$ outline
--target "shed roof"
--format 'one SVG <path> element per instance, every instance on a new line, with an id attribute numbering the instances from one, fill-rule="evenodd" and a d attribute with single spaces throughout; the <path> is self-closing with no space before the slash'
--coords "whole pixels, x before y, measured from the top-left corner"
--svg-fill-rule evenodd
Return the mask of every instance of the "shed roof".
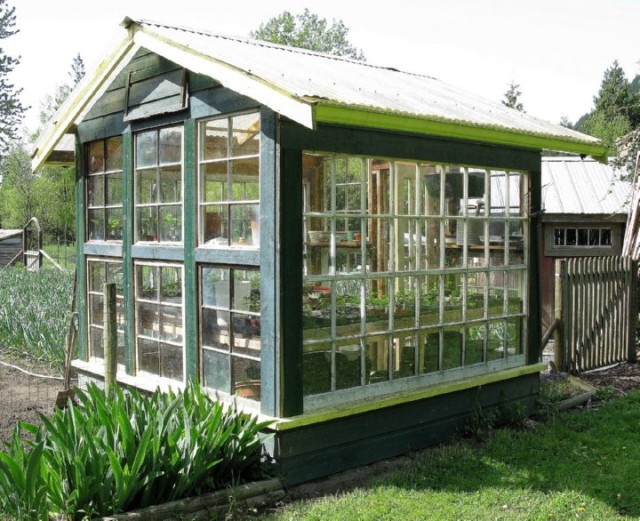
<path id="1" fill-rule="evenodd" d="M 126 18 L 122 24 L 126 33 L 110 55 L 100 64 L 95 74 L 86 77 L 59 111 L 51 127 L 43 134 L 34 153 L 33 166 L 35 170 L 44 162 L 65 133 L 79 122 L 120 71 L 140 48 L 145 48 L 166 58 L 189 70 L 209 76 L 228 88 L 253 99 L 279 113 L 309 128 L 323 122 L 412 132 L 536 149 L 546 148 L 602 157 L 605 149 L 599 140 L 487 100 L 431 77 L 373 65 L 358 61 L 249 39 L 225 36 L 148 21 Z"/>
<path id="2" fill-rule="evenodd" d="M 23 233 L 23 229 L 0 229 L 0 241 L 10 238 L 14 237 L 19 236 Z"/>
<path id="3" fill-rule="evenodd" d="M 629 209 L 632 186 L 630 181 L 621 179 L 622 171 L 615 169 L 611 166 L 589 159 L 582 159 L 575 157 L 543 157 L 542 164 L 542 203 L 545 214 L 586 215 L 602 214 L 607 215 L 626 214 Z"/>

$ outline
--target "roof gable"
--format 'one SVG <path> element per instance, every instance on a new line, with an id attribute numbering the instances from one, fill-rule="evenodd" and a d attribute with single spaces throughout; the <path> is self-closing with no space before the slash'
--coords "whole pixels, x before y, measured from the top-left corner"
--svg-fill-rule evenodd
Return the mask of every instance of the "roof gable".
<path id="1" fill-rule="evenodd" d="M 43 136 L 34 154 L 33 165 L 35 169 L 44 161 L 64 133 L 80 121 L 107 86 L 126 65 L 140 48 L 145 48 L 189 70 L 212 78 L 226 87 L 258 102 L 308 128 L 313 128 L 317 122 L 334 123 L 412 132 L 537 149 L 548 148 L 585 154 L 602 155 L 605 149 L 596 139 L 486 100 L 428 76 L 413 74 L 343 58 L 246 39 L 223 36 L 140 20 L 136 21 L 126 18 L 122 25 L 128 31 L 112 54 L 99 66 L 97 71 L 77 88 L 60 111 L 54 124 Z"/>

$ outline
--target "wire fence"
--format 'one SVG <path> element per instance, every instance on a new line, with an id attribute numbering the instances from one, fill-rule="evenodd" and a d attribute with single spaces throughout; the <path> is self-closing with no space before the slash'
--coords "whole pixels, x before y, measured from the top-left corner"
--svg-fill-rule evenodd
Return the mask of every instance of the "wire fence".
<path id="1" fill-rule="evenodd" d="M 75 241 L 60 237 L 50 236 L 45 236 L 43 239 L 43 249 L 48 255 L 54 259 L 56 263 L 66 271 L 71 271 L 75 269 L 76 259 L 76 245 Z M 47 261 L 45 260 L 45 266 Z"/>

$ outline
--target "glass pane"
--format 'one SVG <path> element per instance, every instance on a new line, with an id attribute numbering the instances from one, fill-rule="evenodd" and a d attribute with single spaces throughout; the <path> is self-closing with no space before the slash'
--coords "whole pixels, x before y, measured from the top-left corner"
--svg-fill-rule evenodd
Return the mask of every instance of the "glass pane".
<path id="1" fill-rule="evenodd" d="M 103 293 L 103 285 L 105 281 L 105 263 L 101 262 L 90 261 L 87 265 L 88 267 L 88 291 L 92 292 L 96 292 Z"/>
<path id="2" fill-rule="evenodd" d="M 204 202 L 219 202 L 229 200 L 227 184 L 228 178 L 226 162 L 218 162 L 202 165 L 201 168 L 204 183 L 201 186 L 201 200 Z"/>
<path id="3" fill-rule="evenodd" d="M 143 170 L 137 171 L 137 184 L 136 203 L 140 204 L 157 203 L 158 201 L 157 172 L 155 168 L 150 170 Z"/>
<path id="4" fill-rule="evenodd" d="M 569 246 L 575 246 L 577 243 L 577 236 L 576 229 L 567 229 L 565 230 L 566 238 L 566 245 Z"/>
<path id="5" fill-rule="evenodd" d="M 138 334 L 153 338 L 158 338 L 159 334 L 160 317 L 157 304 L 142 302 L 137 302 L 138 324 Z"/>
<path id="6" fill-rule="evenodd" d="M 87 203 L 89 207 L 97 207 L 104 206 L 104 177 L 101 175 L 95 175 L 87 178 Z"/>
<path id="7" fill-rule="evenodd" d="M 136 220 L 138 231 L 138 240 L 143 241 L 157 241 L 158 239 L 157 207 L 152 207 L 136 208 L 137 213 Z"/>
<path id="8" fill-rule="evenodd" d="M 420 168 L 421 177 L 420 198 L 422 213 L 424 215 L 438 216 L 441 212 L 440 202 L 441 200 L 441 175 L 436 166 L 428 165 L 421 165 Z"/>
<path id="9" fill-rule="evenodd" d="M 237 310 L 258 313 L 260 310 L 260 276 L 258 271 L 254 270 L 243 270 L 237 269 L 233 270 L 234 282 L 234 291 L 232 308 Z"/>
<path id="10" fill-rule="evenodd" d="M 260 121 L 260 114 L 256 113 L 238 116 L 231 118 L 232 128 L 232 154 L 234 157 L 250 155 L 254 155 L 259 153 Z"/>
<path id="11" fill-rule="evenodd" d="M 170 267 L 164 266 L 160 268 L 161 278 L 161 292 L 160 297 L 162 302 L 181 303 L 182 295 L 182 270 L 177 267 Z"/>
<path id="12" fill-rule="evenodd" d="M 259 160 L 257 158 L 253 159 L 235 160 L 229 163 L 231 175 L 232 189 L 232 200 L 236 201 L 255 200 L 259 200 Z"/>
<path id="13" fill-rule="evenodd" d="M 105 204 L 108 206 L 122 205 L 123 199 L 123 177 L 122 173 L 105 174 L 106 191 L 105 198 Z"/>
<path id="14" fill-rule="evenodd" d="M 88 155 L 87 159 L 88 167 L 88 173 L 90 174 L 102 172 L 104 171 L 104 141 L 96 141 L 88 144 Z"/>
<path id="15" fill-rule="evenodd" d="M 159 208 L 160 241 L 179 242 L 182 240 L 182 207 L 179 205 L 172 205 L 170 206 L 162 206 Z"/>
<path id="16" fill-rule="evenodd" d="M 233 330 L 233 337 L 234 341 L 233 352 L 249 356 L 259 357 L 261 345 L 260 340 L 260 320 L 258 316 L 236 313 L 231 313 L 231 319 Z"/>
<path id="17" fill-rule="evenodd" d="M 466 332 L 465 357 L 464 364 L 466 366 L 484 362 L 484 346 L 486 331 L 486 325 L 484 324 L 467 327 Z"/>
<path id="18" fill-rule="evenodd" d="M 201 137 L 200 160 L 207 160 L 225 158 L 229 156 L 227 145 L 228 143 L 228 118 L 222 118 L 205 122 L 201 124 Z"/>
<path id="19" fill-rule="evenodd" d="M 561 228 L 555 228 L 554 236 L 555 238 L 555 245 L 558 246 L 563 246 L 565 243 L 565 229 Z"/>
<path id="20" fill-rule="evenodd" d="M 611 229 L 606 228 L 600 230 L 600 240 L 601 240 L 600 244 L 603 246 L 610 246 L 611 244 Z"/>
<path id="21" fill-rule="evenodd" d="M 160 353 L 161 357 L 160 362 L 160 376 L 161 376 L 175 380 L 182 381 L 183 377 L 183 352 L 181 347 L 168 344 L 160 344 Z"/>
<path id="22" fill-rule="evenodd" d="M 389 294 L 392 290 L 389 279 L 375 279 L 367 281 L 366 313 L 367 331 L 387 331 L 389 328 Z"/>
<path id="23" fill-rule="evenodd" d="M 180 202 L 182 198 L 182 185 L 181 183 L 182 175 L 180 167 L 165 167 L 160 169 L 159 173 L 160 181 L 160 203 Z"/>
<path id="24" fill-rule="evenodd" d="M 317 350 L 303 353 L 303 396 L 312 395 L 331 391 L 331 350 Z"/>
<path id="25" fill-rule="evenodd" d="M 443 365 L 442 369 L 445 370 L 462 366 L 462 333 L 458 331 L 445 330 L 442 337 L 443 341 L 442 347 L 443 357 L 442 361 Z"/>
<path id="26" fill-rule="evenodd" d="M 116 282 L 116 292 L 117 296 L 122 296 L 124 292 L 123 268 L 121 262 L 107 262 L 106 265 L 106 275 L 108 282 Z"/>
<path id="27" fill-rule="evenodd" d="M 235 245 L 247 245 L 251 243 L 252 234 L 251 219 L 253 205 L 234 205 L 230 207 L 231 213 L 231 221 L 230 225 L 231 231 L 231 243 Z"/>
<path id="28" fill-rule="evenodd" d="M 169 128 L 160 129 L 159 134 L 159 148 L 160 164 L 176 163 L 180 163 L 182 158 L 182 127 L 173 127 Z"/>
<path id="29" fill-rule="evenodd" d="M 501 359 L 505 357 L 506 334 L 506 322 L 501 320 L 501 321 L 489 322 L 488 332 L 487 355 L 489 360 Z"/>
<path id="30" fill-rule="evenodd" d="M 95 327 L 90 327 L 90 356 L 98 358 L 104 358 L 103 333 L 103 329 Z"/>
<path id="31" fill-rule="evenodd" d="M 89 323 L 102 326 L 104 322 L 103 320 L 104 314 L 104 308 L 103 303 L 104 301 L 103 294 L 91 294 L 88 296 L 89 304 Z"/>
<path id="32" fill-rule="evenodd" d="M 523 353 L 522 330 L 522 318 L 520 317 L 509 318 L 506 322 L 507 332 L 507 341 L 508 355 L 515 355 Z"/>
<path id="33" fill-rule="evenodd" d="M 228 313 L 224 313 L 214 309 L 202 308 L 201 317 L 201 324 L 202 344 L 203 346 L 215 348 L 222 351 L 229 351 L 230 348 L 229 343 L 230 340 L 228 323 L 218 318 L 222 315 L 228 316 Z"/>
<path id="34" fill-rule="evenodd" d="M 157 140 L 158 138 L 157 131 L 153 130 L 154 131 L 141 132 L 136 137 L 136 168 L 155 166 L 158 164 L 157 153 L 158 145 Z"/>
<path id="35" fill-rule="evenodd" d="M 303 339 L 308 340 L 325 336 L 331 333 L 324 328 L 329 328 L 331 324 L 331 282 L 327 281 L 321 281 L 312 283 L 305 283 L 303 287 Z"/>
<path id="36" fill-rule="evenodd" d="M 389 214 L 391 209 L 390 199 L 392 194 L 391 190 L 390 163 L 388 160 L 380 159 L 372 159 L 369 164 L 370 174 L 370 182 L 368 188 L 368 193 L 371 194 L 368 203 L 368 214 L 378 214 L 382 215 Z"/>
<path id="37" fill-rule="evenodd" d="M 154 374 L 160 374 L 160 360 L 159 349 L 157 341 L 143 338 L 138 338 L 138 366 L 141 371 L 143 371 Z"/>
<path id="38" fill-rule="evenodd" d="M 209 388 L 219 390 L 223 392 L 230 393 L 230 360 L 228 355 L 208 350 L 203 350 L 203 375 L 204 385 Z"/>
<path id="39" fill-rule="evenodd" d="M 89 209 L 88 212 L 88 240 L 105 240 L 105 213 L 104 209 Z"/>
<path id="40" fill-rule="evenodd" d="M 415 369 L 416 346 L 415 345 L 415 336 L 412 332 L 410 335 L 402 337 L 403 336 L 393 338 L 394 352 L 394 371 L 393 375 L 394 379 L 408 377 L 416 374 Z"/>
<path id="41" fill-rule="evenodd" d="M 203 238 L 203 243 L 210 245 L 228 245 L 228 235 L 229 225 L 227 213 L 229 207 L 225 205 L 209 205 L 202 208 Z"/>
<path id="42" fill-rule="evenodd" d="M 391 269 L 392 261 L 390 255 L 391 233 L 390 234 L 391 222 L 389 219 L 370 219 L 367 240 L 367 246 L 368 264 L 370 272 L 387 272 Z"/>
<path id="43" fill-rule="evenodd" d="M 223 280 L 228 280 L 230 270 L 226 269 L 213 268 L 203 267 L 201 271 L 201 277 L 202 297 L 203 305 L 221 307 L 221 304 L 217 303 L 216 290 L 216 285 Z M 227 296 L 226 302 L 228 302 L 228 298 Z"/>
<path id="44" fill-rule="evenodd" d="M 366 360 L 367 372 L 369 376 L 369 383 L 376 383 L 390 380 L 389 369 L 389 342 L 388 338 L 384 336 L 378 337 L 370 337 L 366 339 Z"/>
<path id="45" fill-rule="evenodd" d="M 159 267 L 152 265 L 140 265 L 136 267 L 137 281 L 137 296 L 144 299 L 158 301 L 159 274 Z"/>
<path id="46" fill-rule="evenodd" d="M 420 325 L 433 325 L 439 322 L 440 302 L 441 302 L 440 291 L 440 276 L 436 275 L 422 277 L 419 281 L 420 297 Z"/>
<path id="47" fill-rule="evenodd" d="M 426 373 L 438 371 L 440 366 L 440 354 L 439 349 L 440 345 L 439 332 L 436 330 L 428 330 L 420 335 L 420 340 L 422 348 L 419 354 L 419 372 Z"/>
<path id="48" fill-rule="evenodd" d="M 457 274 L 444 275 L 444 323 L 457 322 L 462 321 L 463 288 L 462 287 L 464 274 L 455 273 Z"/>
<path id="49" fill-rule="evenodd" d="M 589 244 L 589 230 L 584 228 L 580 228 L 579 230 L 578 228 L 578 246 L 588 246 Z"/>
<path id="50" fill-rule="evenodd" d="M 234 357 L 231 361 L 232 365 L 233 385 L 234 394 L 249 399 L 259 401 L 261 388 L 260 383 L 260 365 L 258 361 Z"/>
<path id="51" fill-rule="evenodd" d="M 335 372 L 336 390 L 356 387 L 361 385 L 361 363 L 360 348 L 359 344 L 352 344 L 341 345 L 336 349 L 335 358 Z"/>
<path id="52" fill-rule="evenodd" d="M 116 136 L 106 140 L 106 170 L 109 171 L 122 170 L 122 136 Z"/>
<path id="53" fill-rule="evenodd" d="M 115 208 L 106 210 L 107 226 L 107 238 L 110 240 L 122 240 L 123 236 L 123 215 L 122 208 Z"/>

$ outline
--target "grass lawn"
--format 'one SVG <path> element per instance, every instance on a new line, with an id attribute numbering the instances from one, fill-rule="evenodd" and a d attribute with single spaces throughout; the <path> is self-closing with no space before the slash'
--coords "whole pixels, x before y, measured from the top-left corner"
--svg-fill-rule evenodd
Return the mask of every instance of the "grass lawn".
<path id="1" fill-rule="evenodd" d="M 498 429 L 489 432 L 484 443 L 479 445 L 463 440 L 420 453 L 410 464 L 347 493 L 321 499 L 289 503 L 274 513 L 255 515 L 250 519 L 271 520 L 482 520 L 562 520 L 573 519 L 606 520 L 640 518 L 640 391 L 636 391 L 623 398 L 604 403 L 597 409 L 561 413 L 554 419 L 531 430 Z"/>

